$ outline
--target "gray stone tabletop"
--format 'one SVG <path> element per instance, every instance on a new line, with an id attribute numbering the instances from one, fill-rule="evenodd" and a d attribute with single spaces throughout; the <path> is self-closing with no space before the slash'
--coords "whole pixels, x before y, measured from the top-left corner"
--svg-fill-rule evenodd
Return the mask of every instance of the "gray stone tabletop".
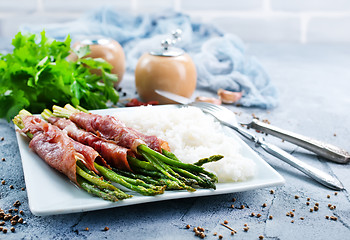
<path id="1" fill-rule="evenodd" d="M 3 227 L 8 229 L 7 234 L 0 232 L 0 239 L 199 239 L 191 229 L 199 226 L 205 229 L 206 239 L 219 239 L 219 234 L 225 239 L 257 239 L 262 236 L 266 239 L 350 239 L 350 181 L 349 177 L 350 165 L 337 164 L 326 160 L 300 148 L 268 135 L 265 139 L 279 146 L 301 160 L 334 176 L 342 182 L 346 190 L 336 192 L 324 187 L 280 160 L 258 150 L 259 155 L 285 178 L 286 183 L 282 186 L 214 196 L 173 200 L 129 206 L 89 212 L 40 217 L 34 216 L 29 209 L 21 161 L 13 124 L 0 119 L 0 180 L 4 182 L 0 186 L 0 208 L 5 210 L 14 209 L 13 205 L 18 199 L 21 204 L 18 209 L 25 223 L 15 225 L 15 233 L 10 231 L 11 225 L 8 220 Z M 327 142 L 350 151 L 350 96 L 350 45 L 334 45 L 258 44 L 248 44 L 249 53 L 257 57 L 270 75 L 280 94 L 280 102 L 277 108 L 270 110 L 252 109 L 232 107 L 235 112 L 239 112 L 242 121 L 250 119 L 252 114 L 264 119 L 268 119 L 273 125 Z M 127 92 L 125 97 L 133 97 L 135 93 L 132 76 L 127 76 L 121 84 L 122 92 Z M 223 221 L 238 232 L 232 236 L 231 231 L 222 225 Z M 212 95 L 204 91 L 197 91 L 195 95 Z M 248 231 L 243 230 L 248 225 Z M 192 226 L 187 230 L 186 225 Z"/>

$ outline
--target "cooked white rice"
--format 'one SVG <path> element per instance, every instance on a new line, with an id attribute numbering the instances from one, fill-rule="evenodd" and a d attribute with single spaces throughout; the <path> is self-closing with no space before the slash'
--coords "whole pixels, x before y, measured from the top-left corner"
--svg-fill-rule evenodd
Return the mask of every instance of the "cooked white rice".
<path id="1" fill-rule="evenodd" d="M 226 135 L 223 131 L 221 125 L 210 116 L 203 113 L 200 109 L 192 107 L 174 108 L 168 108 L 147 106 L 147 107 L 136 108 L 132 111 L 121 111 L 115 116 L 120 119 L 128 126 L 134 128 L 143 133 L 149 135 L 154 135 L 168 142 L 172 152 L 183 162 L 192 163 L 197 161 L 202 158 L 217 154 L 221 154 L 225 157 L 217 162 L 210 163 L 203 165 L 206 169 L 217 174 L 220 182 L 243 181 L 253 176 L 255 171 L 255 163 L 251 160 L 240 155 L 240 144 L 234 139 Z"/>

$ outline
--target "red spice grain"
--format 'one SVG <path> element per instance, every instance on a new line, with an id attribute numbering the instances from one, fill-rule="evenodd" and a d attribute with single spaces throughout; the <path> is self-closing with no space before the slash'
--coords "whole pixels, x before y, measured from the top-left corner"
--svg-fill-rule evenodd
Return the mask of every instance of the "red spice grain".
<path id="1" fill-rule="evenodd" d="M 226 220 L 223 221 L 225 222 L 223 223 L 228 224 L 228 221 Z"/>
<path id="2" fill-rule="evenodd" d="M 110 228 L 106 226 L 104 229 L 104 231 L 108 231 L 109 229 Z"/>

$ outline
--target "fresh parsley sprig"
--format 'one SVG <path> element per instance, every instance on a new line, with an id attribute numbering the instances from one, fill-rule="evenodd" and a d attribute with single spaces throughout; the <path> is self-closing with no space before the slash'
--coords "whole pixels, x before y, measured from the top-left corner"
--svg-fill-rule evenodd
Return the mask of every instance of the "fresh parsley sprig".
<path id="1" fill-rule="evenodd" d="M 92 109 L 107 108 L 106 102 L 110 101 L 114 103 L 118 103 L 119 97 L 118 92 L 113 88 L 113 83 L 118 80 L 117 76 L 111 73 L 112 66 L 102 59 L 96 59 L 85 57 L 91 52 L 88 46 L 81 48 L 76 53 L 79 59 L 75 62 L 71 62 L 65 59 L 71 52 L 70 44 L 71 40 L 69 36 L 63 41 L 59 41 L 46 37 L 44 30 L 40 35 L 32 34 L 23 34 L 19 32 L 12 41 L 14 48 L 12 53 L 6 54 L 0 54 L 0 117 L 9 120 L 13 118 L 20 110 L 24 108 L 34 113 L 39 113 L 46 108 L 51 108 L 54 104 L 59 105 L 63 105 L 67 103 L 74 105 L 79 105 L 87 109 Z M 100 73 L 95 75 L 96 70 Z"/>

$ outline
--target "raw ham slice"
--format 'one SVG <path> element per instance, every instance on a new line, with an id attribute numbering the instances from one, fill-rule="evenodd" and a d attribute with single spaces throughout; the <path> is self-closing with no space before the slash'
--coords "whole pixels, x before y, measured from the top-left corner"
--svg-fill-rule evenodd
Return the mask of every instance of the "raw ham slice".
<path id="1" fill-rule="evenodd" d="M 34 135 L 30 142 L 29 147 L 33 149 L 41 158 L 53 168 L 63 173 L 72 181 L 78 184 L 76 178 L 76 163 L 77 159 L 82 160 L 87 167 L 91 170 L 98 172 L 94 166 L 94 162 L 98 159 L 103 162 L 105 162 L 96 151 L 90 147 L 77 142 L 72 139 L 64 132 L 57 127 L 50 124 L 35 116 L 22 116 L 24 127 L 21 131 L 24 133 L 30 132 Z"/>
<path id="2" fill-rule="evenodd" d="M 132 171 L 130 167 L 127 159 L 127 155 L 135 156 L 134 155 L 131 150 L 117 145 L 115 142 L 107 140 L 97 136 L 95 134 L 86 131 L 77 127 L 75 123 L 70 120 L 61 118 L 51 117 L 47 120 L 52 124 L 67 132 L 68 136 L 81 143 L 89 146 L 93 148 L 101 154 L 101 155 L 110 165 L 123 170 Z"/>
<path id="3" fill-rule="evenodd" d="M 129 128 L 122 122 L 114 117 L 109 115 L 103 116 L 95 114 L 81 112 L 73 113 L 69 118 L 80 127 L 88 131 L 92 132 L 101 137 L 115 141 L 119 145 L 131 149 L 135 152 L 137 152 L 137 148 L 140 144 L 144 144 L 156 151 L 161 152 L 162 147 L 163 149 L 170 150 L 167 142 L 157 138 L 156 136 L 147 136 L 135 130 L 136 129 Z"/>

